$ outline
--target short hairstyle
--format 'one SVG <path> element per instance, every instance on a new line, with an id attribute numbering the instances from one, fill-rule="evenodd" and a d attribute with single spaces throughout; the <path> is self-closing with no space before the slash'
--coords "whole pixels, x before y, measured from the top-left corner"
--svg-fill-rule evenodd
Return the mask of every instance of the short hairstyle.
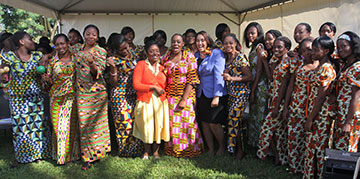
<path id="1" fill-rule="evenodd" d="M 276 39 L 274 43 L 277 41 L 282 41 L 284 44 L 286 49 L 290 50 L 291 48 L 291 44 L 292 46 L 291 41 L 288 37 L 282 36 L 281 36 L 277 38 Z"/>
<path id="2" fill-rule="evenodd" d="M 53 50 L 49 44 L 45 43 L 39 43 L 41 44 L 37 44 L 36 47 L 36 51 L 42 51 L 40 50 L 41 48 L 44 49 L 43 53 L 48 54 L 52 53 Z"/>
<path id="3" fill-rule="evenodd" d="M 160 30 L 156 30 L 158 31 L 155 31 L 153 35 L 153 39 L 157 39 L 155 38 L 160 35 L 163 39 L 164 37 L 165 43 L 167 40 L 167 36 L 165 32 L 166 31 Z"/>
<path id="4" fill-rule="evenodd" d="M 224 38 L 224 39 L 228 37 L 230 37 L 237 43 L 236 50 L 240 52 L 241 51 L 241 47 L 240 43 L 235 34 L 231 33 L 229 34 L 227 34 Z"/>
<path id="5" fill-rule="evenodd" d="M 55 44 L 57 39 L 60 37 L 63 37 L 67 43 L 68 41 L 69 43 L 69 40 L 67 36 L 65 34 L 61 33 L 56 35 L 55 35 L 53 39 L 53 44 Z"/>
<path id="6" fill-rule="evenodd" d="M 225 32 L 226 28 L 230 28 L 229 27 L 228 25 L 224 23 L 221 23 L 216 26 L 215 34 L 217 38 L 218 39 L 222 40 L 222 34 Z"/>
<path id="7" fill-rule="evenodd" d="M 6 32 L 2 34 L 1 33 L 0 40 L 0 50 L 4 48 L 4 44 L 3 43 L 6 39 L 10 38 L 14 35 L 11 33 Z"/>
<path id="8" fill-rule="evenodd" d="M 147 53 L 149 49 L 152 45 L 154 45 L 158 46 L 158 45 L 154 40 L 150 40 L 145 43 L 145 48 L 144 46 L 146 53 Z"/>
<path id="9" fill-rule="evenodd" d="M 121 34 L 125 36 L 125 35 L 129 33 L 133 33 L 133 34 L 135 38 L 135 32 L 130 26 L 126 26 L 122 28 L 121 33 Z"/>
<path id="10" fill-rule="evenodd" d="M 81 44 L 84 43 L 83 37 L 82 37 L 81 33 L 77 30 L 73 28 L 71 29 L 70 29 L 68 33 L 74 33 L 80 38 L 80 42 Z"/>
<path id="11" fill-rule="evenodd" d="M 334 32 L 335 35 L 336 33 L 336 26 L 331 22 L 326 22 L 324 23 L 320 26 L 319 31 L 320 32 L 322 28 L 326 25 L 330 27 L 329 28 Z"/>
<path id="12" fill-rule="evenodd" d="M 98 27 L 93 24 L 90 24 L 88 25 L 84 28 L 83 35 L 85 34 L 86 30 L 90 28 L 94 28 L 97 32 L 97 35 L 99 39 L 99 34 L 100 32 L 98 28 Z"/>
<path id="13" fill-rule="evenodd" d="M 44 36 L 42 36 L 39 40 L 40 45 L 42 43 L 46 44 L 50 44 L 50 42 L 49 38 L 48 38 Z"/>
<path id="14" fill-rule="evenodd" d="M 309 33 L 311 33 L 311 29 L 312 30 L 310 25 L 307 23 L 303 22 L 296 25 L 298 26 L 295 27 L 302 25 L 304 25 L 306 29 Z"/>
<path id="15" fill-rule="evenodd" d="M 110 47 L 112 43 L 114 38 L 115 38 L 116 35 L 119 35 L 119 33 L 113 32 L 113 34 L 112 32 L 108 38 L 107 42 L 107 46 Z"/>
<path id="16" fill-rule="evenodd" d="M 304 43 L 307 42 L 313 42 L 314 40 L 314 38 L 312 37 L 308 37 L 304 39 L 300 42 L 299 47 L 301 48 Z"/>
<path id="17" fill-rule="evenodd" d="M 269 30 L 264 34 L 272 34 L 275 38 L 276 39 L 278 37 L 282 36 L 282 33 L 280 31 L 273 29 Z"/>
<path id="18" fill-rule="evenodd" d="M 188 33 L 192 33 L 196 35 L 196 31 L 194 29 L 190 28 L 186 30 L 184 34 L 185 37 Z"/>
<path id="19" fill-rule="evenodd" d="M 176 36 L 180 36 L 180 38 L 181 36 L 183 43 L 185 39 L 184 36 L 178 33 L 176 33 L 172 35 L 171 40 Z"/>

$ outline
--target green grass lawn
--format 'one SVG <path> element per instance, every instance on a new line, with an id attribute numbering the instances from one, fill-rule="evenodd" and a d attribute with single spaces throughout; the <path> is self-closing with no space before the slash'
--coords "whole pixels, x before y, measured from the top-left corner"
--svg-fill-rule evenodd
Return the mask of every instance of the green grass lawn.
<path id="1" fill-rule="evenodd" d="M 144 161 L 139 158 L 121 158 L 116 156 L 114 151 L 101 161 L 94 164 L 92 168 L 87 171 L 81 171 L 81 162 L 75 162 L 67 164 L 63 166 L 57 166 L 53 160 L 44 160 L 39 163 L 22 164 L 13 170 L 9 167 L 14 159 L 13 145 L 11 139 L 11 131 L 7 131 L 5 135 L 3 130 L 0 130 L 0 178 L 65 178 L 99 178 L 103 179 L 112 178 L 252 178 L 256 179 L 261 178 L 300 178 L 301 175 L 290 174 L 285 167 L 274 166 L 271 160 L 262 161 L 256 158 L 254 149 L 248 149 L 246 157 L 242 160 L 238 161 L 229 156 L 209 156 L 204 154 L 197 158 L 193 159 L 180 159 L 163 155 L 159 160 L 152 159 Z"/>

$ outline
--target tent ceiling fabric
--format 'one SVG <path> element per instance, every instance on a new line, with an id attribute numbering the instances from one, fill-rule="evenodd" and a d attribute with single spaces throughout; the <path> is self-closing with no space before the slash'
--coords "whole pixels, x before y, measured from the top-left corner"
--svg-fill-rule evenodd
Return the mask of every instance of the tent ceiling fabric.
<path id="1" fill-rule="evenodd" d="M 259 8 L 266 6 L 283 2 L 288 0 L 129 0 L 58 0 L 16 0 L 18 1 L 22 1 L 26 3 L 32 3 L 57 12 L 64 13 L 238 13 Z M 0 2 L 5 4 L 10 0 L 0 0 Z"/>

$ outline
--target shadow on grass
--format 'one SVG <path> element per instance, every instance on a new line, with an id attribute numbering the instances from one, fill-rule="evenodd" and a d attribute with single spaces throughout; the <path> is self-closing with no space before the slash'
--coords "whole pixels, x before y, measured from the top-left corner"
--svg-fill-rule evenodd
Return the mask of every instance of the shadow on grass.
<path id="1" fill-rule="evenodd" d="M 223 156 L 216 156 L 204 154 L 197 158 L 192 159 L 195 164 L 198 168 L 214 170 L 214 171 L 223 172 L 232 175 L 238 174 L 247 178 L 293 178 L 301 178 L 301 175 L 297 174 L 292 174 L 288 171 L 286 166 L 274 166 L 271 159 L 261 160 L 256 157 L 254 148 L 250 149 L 246 150 L 247 155 L 241 160 L 236 160 L 234 157 L 227 154 Z"/>

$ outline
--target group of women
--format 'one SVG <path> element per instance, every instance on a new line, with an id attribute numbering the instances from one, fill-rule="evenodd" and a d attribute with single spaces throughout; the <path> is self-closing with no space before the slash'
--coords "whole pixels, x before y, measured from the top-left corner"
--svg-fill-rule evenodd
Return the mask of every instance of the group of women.
<path id="1" fill-rule="evenodd" d="M 240 43 L 227 25 L 222 23 L 216 27 L 217 41 L 213 41 L 207 32 L 189 29 L 183 34 L 172 34 L 170 48 L 166 47 L 166 33 L 161 30 L 156 31 L 153 35 L 144 39 L 145 46 L 134 45 L 135 31 L 130 27 L 124 27 L 121 32 L 111 34 L 106 43 L 98 44 L 99 30 L 95 25 L 89 25 L 84 28 L 83 37 L 76 29 L 71 29 L 67 35 L 59 34 L 54 37 L 55 53 L 43 54 L 34 51 L 34 43 L 30 35 L 25 32 L 18 32 L 4 39 L 13 43 L 0 43 L 4 47 L 1 53 L 1 69 L 10 68 L 9 72 L 3 70 L 2 81 L 8 83 L 16 163 L 27 163 L 51 157 L 60 164 L 80 159 L 85 162 L 82 169 L 87 170 L 94 161 L 102 159 L 111 149 L 110 141 L 109 120 L 113 121 L 119 156 L 148 159 L 150 155 L 159 158 L 160 143 L 164 141 L 164 154 L 176 157 L 196 157 L 204 152 L 204 143 L 206 143 L 209 154 L 223 155 L 226 151 L 241 160 L 245 155 L 244 150 L 245 143 L 257 148 L 257 156 L 264 160 L 271 148 L 275 165 L 289 165 L 291 172 L 304 174 L 304 178 L 322 177 L 325 152 L 327 147 L 356 153 L 359 137 L 359 125 L 357 120 L 360 116 L 358 105 L 360 82 L 360 39 L 357 34 L 349 31 L 340 35 L 336 41 L 336 49 L 333 41 L 336 31 L 335 25 L 329 22 L 323 24 L 319 30 L 319 38 L 310 38 L 311 28 L 308 23 L 300 23 L 295 27 L 294 38 L 298 45 L 291 51 L 291 41 L 277 30 L 269 30 L 265 34 L 260 24 L 252 22 L 245 29 L 243 38 L 246 46 L 250 51 L 249 55 L 244 54 Z M 50 119 L 44 115 L 43 91 L 50 91 Z M 244 119 L 245 108 L 249 108 L 250 116 Z M 45 73 L 40 73 L 39 66 L 47 68 Z"/>

